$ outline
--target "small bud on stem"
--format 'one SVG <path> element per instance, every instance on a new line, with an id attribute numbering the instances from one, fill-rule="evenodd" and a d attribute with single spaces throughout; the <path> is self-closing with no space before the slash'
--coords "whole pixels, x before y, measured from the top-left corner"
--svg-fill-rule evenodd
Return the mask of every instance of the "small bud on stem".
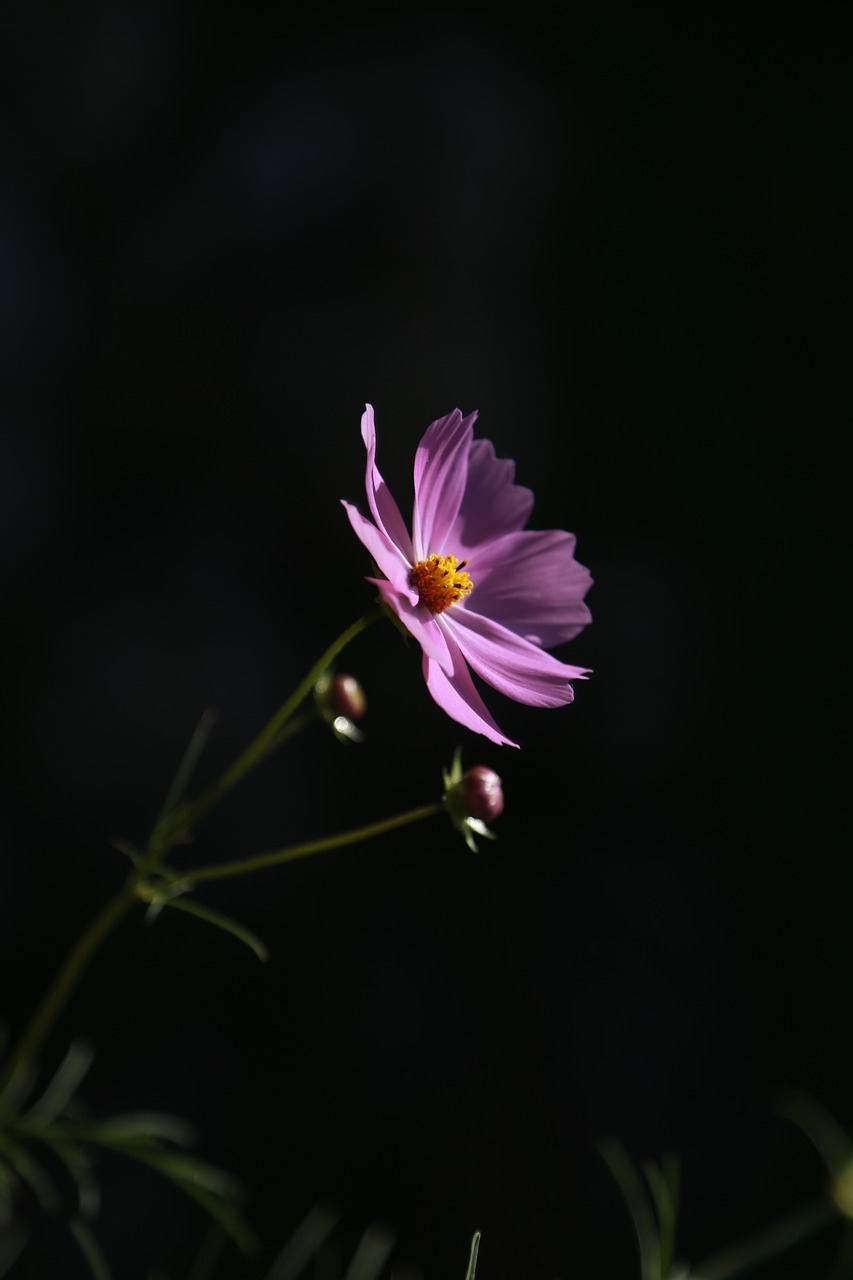
<path id="1" fill-rule="evenodd" d="M 478 851 L 471 832 L 490 839 L 495 838 L 485 823 L 495 819 L 503 812 L 504 802 L 501 779 L 494 770 L 482 765 L 476 766 L 462 774 L 461 753 L 457 750 L 450 770 L 444 771 L 445 792 L 443 798 L 444 805 L 454 825 L 463 835 L 470 849 Z"/>

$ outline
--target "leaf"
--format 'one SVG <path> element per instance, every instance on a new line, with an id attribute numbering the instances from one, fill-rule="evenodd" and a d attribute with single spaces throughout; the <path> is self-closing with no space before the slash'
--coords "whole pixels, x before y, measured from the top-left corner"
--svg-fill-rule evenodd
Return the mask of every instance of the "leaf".
<path id="1" fill-rule="evenodd" d="M 95 1052 L 89 1044 L 80 1039 L 71 1043 L 60 1065 L 41 1096 L 28 1110 L 28 1116 L 48 1124 L 65 1110 L 91 1066 Z"/>
<path id="2" fill-rule="evenodd" d="M 0 1155 L 0 1229 L 7 1229 L 12 1220 L 12 1211 L 13 1197 L 19 1186 L 19 1179 L 5 1160 Z"/>
<path id="3" fill-rule="evenodd" d="M 214 1220 L 210 1225 L 187 1280 L 209 1280 L 213 1274 L 228 1237 L 222 1225 Z"/>
<path id="4" fill-rule="evenodd" d="M 295 1280 L 320 1249 L 337 1223 L 338 1217 L 336 1211 L 321 1205 L 312 1208 L 302 1223 L 298 1226 L 280 1252 L 267 1275 L 266 1280 Z"/>
<path id="5" fill-rule="evenodd" d="M 818 1100 L 806 1092 L 792 1089 L 784 1092 L 778 1100 L 777 1109 L 780 1114 L 795 1123 L 811 1142 L 833 1176 L 837 1177 L 853 1157 L 853 1146 L 850 1139 L 827 1108 Z"/>
<path id="6" fill-rule="evenodd" d="M 15 1262 L 22 1252 L 29 1238 L 29 1234 L 21 1228 L 15 1229 L 4 1229 L 0 1235 L 0 1280 L 8 1274 Z"/>
<path id="7" fill-rule="evenodd" d="M 389 1229 L 379 1226 L 367 1227 L 346 1270 L 344 1280 L 377 1280 L 394 1245 L 397 1237 Z"/>
<path id="8" fill-rule="evenodd" d="M 664 1278 L 670 1275 L 675 1256 L 676 1226 L 679 1186 L 679 1166 L 677 1157 L 669 1154 L 663 1158 L 662 1168 L 650 1163 L 643 1166 L 651 1190 L 657 1216 L 661 1274 Z"/>
<path id="9" fill-rule="evenodd" d="M 219 1223 L 244 1253 L 254 1252 L 258 1246 L 257 1238 L 233 1202 L 241 1196 L 239 1184 L 232 1176 L 214 1166 L 181 1152 L 157 1145 L 158 1132 L 170 1126 L 184 1127 L 175 1118 L 154 1113 L 140 1113 L 89 1126 L 74 1126 L 74 1134 L 80 1139 L 103 1145 L 153 1168 L 194 1199 Z M 138 1127 L 140 1120 L 144 1122 L 142 1130 Z"/>
<path id="10" fill-rule="evenodd" d="M 154 1144 L 166 1141 L 181 1146 L 191 1145 L 195 1140 L 195 1132 L 188 1123 L 175 1116 L 158 1112 L 132 1112 L 118 1115 L 105 1120 L 82 1124 L 70 1124 L 56 1127 L 60 1137 L 78 1141 L 85 1141 L 116 1148 L 129 1143 Z"/>
<path id="11" fill-rule="evenodd" d="M 466 1280 L 475 1280 L 475 1275 L 481 1236 L 479 1231 L 476 1231 L 473 1236 L 472 1241 L 468 1266 L 466 1274 Z"/>
<path id="12" fill-rule="evenodd" d="M 233 1176 L 218 1168 L 184 1153 L 156 1147 L 138 1146 L 130 1144 L 121 1144 L 120 1150 L 154 1167 L 165 1176 L 186 1188 L 195 1188 L 225 1200 L 238 1200 L 241 1195 L 241 1187 Z"/>
<path id="13" fill-rule="evenodd" d="M 202 1187 L 178 1178 L 172 1178 L 176 1185 L 199 1204 L 226 1232 L 242 1252 L 247 1255 L 256 1253 L 261 1245 L 257 1236 L 236 1207 L 218 1195 Z"/>
<path id="14" fill-rule="evenodd" d="M 0 1135 L 0 1151 L 22 1183 L 27 1185 L 43 1209 L 48 1212 L 56 1212 L 60 1206 L 60 1198 L 51 1180 L 38 1163 L 24 1148 L 10 1139 Z"/>
<path id="15" fill-rule="evenodd" d="M 614 1177 L 627 1204 L 634 1226 L 639 1248 L 642 1280 L 661 1280 L 661 1267 L 660 1244 L 657 1227 L 651 1205 L 642 1180 L 621 1145 L 611 1140 L 599 1145 L 600 1152 Z"/>
<path id="16" fill-rule="evenodd" d="M 215 711 L 209 709 L 204 712 L 195 729 L 170 787 L 152 833 L 151 842 L 153 844 L 158 834 L 166 824 L 168 819 L 182 800 L 199 759 L 205 747 L 217 717 Z"/>
<path id="17" fill-rule="evenodd" d="M 246 927 L 221 913 L 194 901 L 180 898 L 162 899 L 162 906 L 176 909 L 199 918 L 231 935 L 251 949 L 260 961 L 266 962 L 270 955 L 264 943 Z"/>
<path id="18" fill-rule="evenodd" d="M 90 1228 L 82 1220 L 76 1219 L 69 1222 L 69 1227 L 77 1242 L 89 1266 L 94 1280 L 111 1280 L 111 1272 Z"/>
<path id="19" fill-rule="evenodd" d="M 79 1211 L 83 1219 L 92 1219 L 97 1216 L 100 1206 L 100 1191 L 94 1174 L 89 1156 L 77 1145 L 52 1139 L 47 1134 L 45 1138 L 67 1169 L 77 1187 Z"/>
<path id="20" fill-rule="evenodd" d="M 17 1115 L 25 1099 L 29 1094 L 35 1078 L 35 1069 L 31 1063 L 19 1059 L 10 1066 L 4 1084 L 0 1085 L 0 1123 L 9 1118 Z"/>

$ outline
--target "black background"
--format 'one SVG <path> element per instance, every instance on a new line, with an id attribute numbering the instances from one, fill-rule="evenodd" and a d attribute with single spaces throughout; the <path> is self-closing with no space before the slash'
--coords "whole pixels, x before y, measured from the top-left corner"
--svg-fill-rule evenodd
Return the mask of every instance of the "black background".
<path id="1" fill-rule="evenodd" d="M 840 379 L 850 278 L 849 25 L 846 5 L 688 16 L 631 7 L 410 12 L 390 18 L 122 1 L 75 7 L 3 6 L 0 192 L 0 547 L 4 753 L 0 818 L 0 1010 L 16 1030 L 81 925 L 125 875 L 111 837 L 143 841 L 199 713 L 212 705 L 220 716 L 198 778 L 208 782 L 241 749 L 332 638 L 369 605 L 368 566 L 337 499 L 363 500 L 362 403 L 376 405 L 381 468 L 405 508 L 414 449 L 427 423 L 459 405 L 537 493 L 534 527 L 570 527 L 594 576 L 593 625 L 561 655 L 596 672 L 570 708 L 541 713 L 488 697 L 519 753 L 464 733 L 428 699 L 417 654 L 385 626 L 357 640 L 345 659 L 370 696 L 366 745 L 346 750 L 318 727 L 254 776 L 205 823 L 187 862 L 239 857 L 432 800 L 455 746 L 503 774 L 507 803 L 496 844 L 475 857 L 440 819 L 409 833 L 204 891 L 269 942 L 270 964 L 185 916 L 128 920 L 95 962 L 47 1048 L 46 1071 L 81 1032 L 98 1050 L 84 1094 L 94 1114 L 161 1107 L 198 1125 L 201 1152 L 243 1179 L 266 1254 L 250 1263 L 227 1253 L 217 1275 L 256 1277 L 314 1202 L 338 1205 L 343 1259 L 369 1222 L 394 1228 L 398 1266 L 462 1277 L 472 1229 L 483 1230 L 482 1278 L 636 1275 L 630 1220 L 595 1144 L 614 1134 L 637 1161 L 682 1153 L 681 1252 L 694 1261 L 819 1194 L 823 1167 L 800 1134 L 772 1109 L 780 1087 L 801 1086 L 853 1122 L 849 858 L 841 842 L 844 472 L 833 443 L 848 421 Z M 119 1277 L 186 1276 L 205 1220 L 153 1176 L 109 1159 L 99 1238 Z M 81 1263 L 61 1221 L 43 1224 L 12 1276 L 76 1276 Z M 820 1275 L 836 1243 L 831 1234 L 770 1273 Z"/>

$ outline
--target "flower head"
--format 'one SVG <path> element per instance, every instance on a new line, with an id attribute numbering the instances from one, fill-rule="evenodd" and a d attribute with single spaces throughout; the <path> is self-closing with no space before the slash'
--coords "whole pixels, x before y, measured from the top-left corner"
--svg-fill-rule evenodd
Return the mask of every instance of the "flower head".
<path id="1" fill-rule="evenodd" d="M 583 598 L 592 581 L 589 572 L 574 559 L 575 536 L 559 530 L 535 531 L 523 529 L 533 506 L 533 492 L 514 483 L 514 462 L 497 458 L 489 440 L 473 440 L 474 413 L 464 417 L 459 410 L 430 424 L 415 455 L 413 520 L 411 534 L 375 463 L 376 441 L 373 408 L 367 404 L 361 425 L 367 456 L 366 489 L 372 521 L 344 501 L 351 525 L 384 577 L 367 579 L 377 586 L 383 600 L 422 646 L 424 679 L 433 698 L 454 720 L 500 744 L 516 745 L 502 733 L 483 702 L 471 676 L 472 671 L 502 693 L 522 703 L 545 707 L 567 704 L 574 698 L 570 680 L 585 677 L 588 670 L 562 663 L 544 650 L 574 637 L 591 619 Z"/>

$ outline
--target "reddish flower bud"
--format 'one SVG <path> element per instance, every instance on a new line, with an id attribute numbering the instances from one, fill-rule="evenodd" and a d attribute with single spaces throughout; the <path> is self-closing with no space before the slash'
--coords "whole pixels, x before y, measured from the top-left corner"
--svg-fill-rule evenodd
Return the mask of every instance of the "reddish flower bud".
<path id="1" fill-rule="evenodd" d="M 477 849 L 472 833 L 491 839 L 495 838 L 485 823 L 499 817 L 505 807 L 501 780 L 495 771 L 485 766 L 476 766 L 463 774 L 461 764 L 461 752 L 457 750 L 451 768 L 443 773 L 445 789 L 443 801 L 453 824 L 463 835 L 472 852 Z"/>
<path id="2" fill-rule="evenodd" d="M 317 680 L 314 689 L 315 699 L 320 713 L 340 740 L 359 742 L 363 740 L 363 734 L 355 723 L 367 711 L 367 700 L 361 685 L 353 676 L 346 674 L 333 675 L 328 671 Z"/>
<path id="3" fill-rule="evenodd" d="M 466 817 L 473 818 L 488 822 L 500 816 L 504 807 L 504 800 L 500 778 L 495 771 L 484 766 L 475 766 L 464 775 L 456 789 L 456 802 L 460 809 L 464 809 Z"/>
<path id="4" fill-rule="evenodd" d="M 331 680 L 326 695 L 329 704 L 336 716 L 342 716 L 354 721 L 363 717 L 367 708 L 367 700 L 361 685 L 353 676 L 346 674 L 337 674 Z"/>

